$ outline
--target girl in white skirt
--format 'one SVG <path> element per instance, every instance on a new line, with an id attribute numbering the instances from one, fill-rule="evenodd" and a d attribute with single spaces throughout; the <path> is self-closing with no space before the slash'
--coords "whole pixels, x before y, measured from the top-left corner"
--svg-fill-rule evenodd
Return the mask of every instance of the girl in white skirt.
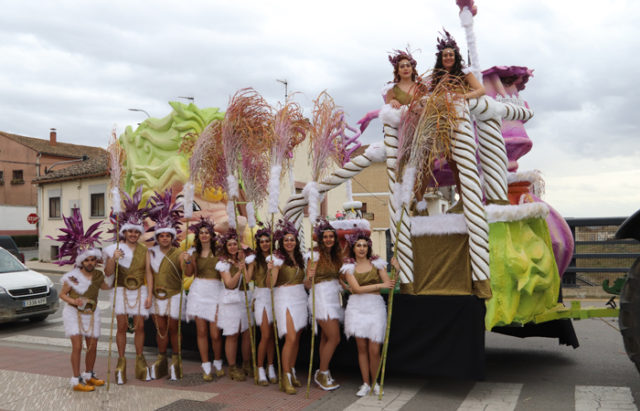
<path id="1" fill-rule="evenodd" d="M 246 373 L 236 365 L 238 338 L 239 334 L 247 330 L 249 325 L 247 316 L 242 277 L 243 273 L 247 273 L 244 253 L 240 248 L 237 234 L 234 229 L 230 229 L 221 239 L 221 249 L 220 258 L 215 268 L 220 274 L 224 285 L 221 302 L 218 311 L 218 326 L 222 328 L 225 339 L 225 352 L 229 368 L 229 375 L 232 380 L 241 381 L 246 380 Z M 247 284 L 250 280 L 247 274 L 245 279 Z M 248 357 L 242 359 L 247 362 Z"/>
<path id="2" fill-rule="evenodd" d="M 303 282 L 305 275 L 304 262 L 298 239 L 298 233 L 292 223 L 280 220 L 279 226 L 275 233 L 274 238 L 278 240 L 278 252 L 273 261 L 269 262 L 268 266 L 272 271 L 272 285 L 276 287 L 274 291 L 274 301 L 279 338 L 286 337 L 282 350 L 283 388 L 287 394 L 296 394 L 296 387 L 302 387 L 295 373 L 295 362 L 297 357 L 301 332 L 308 322 L 307 296 Z"/>
<path id="3" fill-rule="evenodd" d="M 324 390 L 333 390 L 339 388 L 339 384 L 334 381 L 329 370 L 330 361 L 340 341 L 340 323 L 344 321 L 344 311 L 340 303 L 340 295 L 343 284 L 339 277 L 339 270 L 342 264 L 342 256 L 336 231 L 327 220 L 319 221 L 314 230 L 318 244 L 318 252 L 314 252 L 314 263 L 310 265 L 308 272 L 309 281 L 315 277 L 314 291 L 310 291 L 308 299 L 309 313 L 313 313 L 314 308 L 313 301 L 313 292 L 315 292 L 315 318 L 320 327 L 319 358 L 319 368 L 314 374 L 314 380 L 319 387 Z"/>
<path id="4" fill-rule="evenodd" d="M 384 339 L 386 326 L 386 305 L 380 294 L 380 289 L 394 289 L 396 280 L 391 280 L 386 271 L 386 262 L 376 256 L 372 257 L 371 242 L 369 235 L 363 231 L 359 230 L 354 234 L 347 236 L 350 248 L 350 259 L 346 260 L 340 271 L 346 275 L 347 284 L 350 286 L 352 294 L 349 298 L 345 314 L 345 333 L 347 337 L 355 336 L 356 340 L 359 365 L 363 382 L 356 395 L 361 396 L 367 395 L 371 389 L 371 381 L 375 380 L 380 359 L 380 350 Z M 375 381 L 374 392 L 379 394 L 379 385 Z"/>
<path id="5" fill-rule="evenodd" d="M 186 275 L 195 277 L 189 289 L 189 296 L 186 309 L 188 320 L 195 319 L 197 334 L 197 345 L 200 352 L 204 381 L 212 381 L 214 376 L 221 377 L 225 375 L 222 366 L 222 337 L 221 332 L 217 325 L 218 307 L 222 294 L 223 286 L 221 280 L 220 273 L 215 269 L 218 259 L 215 254 L 215 234 L 213 222 L 208 219 L 201 217 L 201 221 L 190 228 L 195 232 L 195 251 L 190 259 L 186 260 Z M 213 364 L 209 361 L 209 336 L 211 337 L 214 359 Z"/>
<path id="6" fill-rule="evenodd" d="M 256 231 L 255 239 L 257 246 L 255 255 L 247 257 L 249 276 L 254 279 L 254 314 L 256 323 L 260 325 L 261 338 L 257 348 L 258 384 L 262 386 L 268 386 L 270 381 L 272 384 L 278 382 L 278 380 L 274 366 L 275 340 L 274 342 L 273 320 L 271 298 L 271 289 L 268 283 L 268 271 L 267 260 L 268 256 L 271 252 L 271 231 L 268 227 Z M 264 366 L 265 356 L 268 362 L 268 378 Z"/>

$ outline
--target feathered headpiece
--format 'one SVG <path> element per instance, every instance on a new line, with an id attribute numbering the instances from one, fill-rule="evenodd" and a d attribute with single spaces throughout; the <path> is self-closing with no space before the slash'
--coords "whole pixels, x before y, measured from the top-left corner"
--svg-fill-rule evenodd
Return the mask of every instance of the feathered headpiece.
<path id="1" fill-rule="evenodd" d="M 61 265 L 70 264 L 74 264 L 79 267 L 84 260 L 90 256 L 101 257 L 101 251 L 95 247 L 100 243 L 100 231 L 96 231 L 102 223 L 102 221 L 95 223 L 88 228 L 86 232 L 84 230 L 82 217 L 78 208 L 73 208 L 71 217 L 62 217 L 66 227 L 59 230 L 65 233 L 55 238 L 48 236 L 48 238 L 62 243 L 59 249 L 57 264 Z M 62 259 L 68 257 L 67 261 Z"/>
<path id="2" fill-rule="evenodd" d="M 155 192 L 153 196 L 148 201 L 150 208 L 147 214 L 156 224 L 147 231 L 154 231 L 154 241 L 159 233 L 167 232 L 173 235 L 173 245 L 178 246 L 177 236 L 180 231 L 180 219 L 183 215 L 182 204 L 172 203 L 172 191 L 169 187 L 164 193 Z"/>
<path id="3" fill-rule="evenodd" d="M 456 50 L 459 54 L 459 48 L 454 38 L 450 34 L 450 33 L 443 28 L 444 33 L 440 33 L 441 37 L 437 38 L 437 50 L 436 55 L 446 48 L 450 48 Z"/>
<path id="4" fill-rule="evenodd" d="M 126 230 L 133 229 L 139 231 L 142 235 L 144 232 L 143 222 L 149 209 L 147 206 L 141 207 L 143 188 L 141 184 L 131 197 L 126 192 L 124 193 L 123 210 L 119 213 L 114 209 L 110 217 L 110 220 L 114 227 L 108 230 L 109 233 L 115 233 L 116 215 L 120 223 L 119 234 L 122 235 Z"/>
<path id="5" fill-rule="evenodd" d="M 345 238 L 351 247 L 355 245 L 357 241 L 362 239 L 366 240 L 367 244 L 370 249 L 372 248 L 372 242 L 370 236 L 366 231 L 360 229 L 356 229 L 354 233 L 346 235 L 345 234 Z"/>
<path id="6" fill-rule="evenodd" d="M 401 50 L 394 50 L 394 54 L 388 56 L 389 61 L 392 65 L 395 68 L 400 61 L 404 59 L 408 60 L 414 69 L 417 65 L 416 61 L 408 50 L 405 51 Z"/>
<path id="7" fill-rule="evenodd" d="M 274 233 L 274 241 L 278 241 L 283 238 L 288 234 L 293 234 L 297 239 L 299 234 L 297 229 L 296 229 L 294 224 L 288 220 L 284 219 L 280 219 L 276 225 L 276 229 Z"/>
<path id="8" fill-rule="evenodd" d="M 207 228 L 210 233 L 212 237 L 212 243 L 215 242 L 215 238 L 216 234 L 214 230 L 214 222 L 210 219 L 200 215 L 200 220 L 198 223 L 194 224 L 189 227 L 189 231 L 190 231 L 197 235 L 202 228 Z"/>
<path id="9" fill-rule="evenodd" d="M 314 234 L 316 237 L 316 241 L 320 242 L 321 241 L 322 241 L 323 232 L 326 231 L 331 231 L 335 233 L 336 233 L 336 229 L 325 219 L 319 219 L 316 224 L 314 228 Z"/>
<path id="10" fill-rule="evenodd" d="M 236 230 L 232 228 L 230 228 L 225 234 L 220 237 L 220 244 L 221 244 L 223 248 L 229 240 L 234 240 L 238 241 L 238 235 Z"/>
<path id="11" fill-rule="evenodd" d="M 261 222 L 257 224 L 262 227 L 261 228 L 257 230 L 254 237 L 258 239 L 263 236 L 266 236 L 271 237 L 272 233 L 272 229 L 270 225 L 266 225 Z"/>

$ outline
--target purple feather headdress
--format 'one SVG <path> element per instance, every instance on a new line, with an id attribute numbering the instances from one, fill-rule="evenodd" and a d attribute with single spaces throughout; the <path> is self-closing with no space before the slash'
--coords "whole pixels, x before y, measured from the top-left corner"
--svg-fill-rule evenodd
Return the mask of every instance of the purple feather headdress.
<path id="1" fill-rule="evenodd" d="M 336 233 L 336 229 L 325 219 L 318 219 L 316 224 L 314 228 L 314 234 L 316 237 L 316 241 L 320 242 L 321 241 L 322 241 L 323 232 L 326 231 L 330 231 L 334 232 L 334 235 Z"/>
<path id="2" fill-rule="evenodd" d="M 394 50 L 394 54 L 388 56 L 389 61 L 392 65 L 395 68 L 398 63 L 402 60 L 405 59 L 409 61 L 411 65 L 415 68 L 417 64 L 416 60 L 412 57 L 411 53 L 407 50 L 406 51 L 400 50 Z"/>
<path id="3" fill-rule="evenodd" d="M 200 216 L 200 220 L 198 223 L 194 224 L 189 227 L 189 231 L 190 231 L 197 235 L 202 228 L 207 228 L 212 236 L 215 237 L 216 235 L 214 228 L 215 224 L 214 224 L 213 220 L 203 216 Z M 212 238 L 212 243 L 214 240 L 214 238 Z"/>
<path id="4" fill-rule="evenodd" d="M 460 51 L 458 46 L 454 38 L 450 34 L 450 33 L 443 28 L 444 33 L 440 33 L 441 37 L 437 38 L 437 50 L 436 55 L 444 50 L 444 49 L 449 48 L 453 49 L 459 53 Z"/>
<path id="5" fill-rule="evenodd" d="M 224 248 L 229 240 L 234 240 L 238 241 L 238 235 L 236 230 L 232 228 L 230 228 L 225 234 L 220 237 L 220 246 Z"/>
<path id="6" fill-rule="evenodd" d="M 102 221 L 95 223 L 88 228 L 86 232 L 84 230 L 82 217 L 78 208 L 73 208 L 71 217 L 62 217 L 66 227 L 59 230 L 65 233 L 55 238 L 48 236 L 48 238 L 62 243 L 59 249 L 58 257 L 56 264 L 60 265 L 71 264 L 78 266 L 89 256 L 101 257 L 101 251 L 95 247 L 100 243 L 100 235 L 102 232 L 97 230 L 102 223 Z M 62 260 L 67 256 L 68 260 Z"/>
<path id="7" fill-rule="evenodd" d="M 256 231 L 254 238 L 258 239 L 263 236 L 266 236 L 271 237 L 272 235 L 272 229 L 270 225 L 266 225 L 260 222 L 257 224 L 262 227 Z"/>
<path id="8" fill-rule="evenodd" d="M 144 232 L 144 219 L 146 218 L 149 207 L 145 206 L 141 207 L 143 188 L 141 184 L 131 197 L 127 192 L 124 193 L 123 208 L 119 214 L 114 209 L 110 216 L 110 221 L 113 225 L 107 232 L 115 235 L 116 217 L 118 218 L 119 230 L 119 234 L 122 236 L 125 231 L 131 229 L 138 230 L 142 235 Z"/>
<path id="9" fill-rule="evenodd" d="M 357 241 L 362 239 L 366 240 L 367 244 L 370 249 L 372 248 L 372 242 L 370 236 L 366 231 L 360 229 L 356 229 L 354 233 L 346 235 L 345 234 L 345 238 L 351 247 L 355 245 Z"/>
<path id="10" fill-rule="evenodd" d="M 156 192 L 148 201 L 149 208 L 148 215 L 156 224 L 147 231 L 154 233 L 154 241 L 158 233 L 167 232 L 173 234 L 173 245 L 177 247 L 179 244 L 177 240 L 177 236 L 181 231 L 179 227 L 181 218 L 183 214 L 182 204 L 172 203 L 172 191 L 170 188 L 161 193 Z"/>
<path id="11" fill-rule="evenodd" d="M 288 220 L 284 219 L 280 219 L 276 225 L 276 229 L 274 233 L 274 241 L 278 241 L 285 237 L 285 235 L 289 234 L 293 234 L 297 239 L 299 234 L 297 229 L 296 229 L 294 224 Z"/>

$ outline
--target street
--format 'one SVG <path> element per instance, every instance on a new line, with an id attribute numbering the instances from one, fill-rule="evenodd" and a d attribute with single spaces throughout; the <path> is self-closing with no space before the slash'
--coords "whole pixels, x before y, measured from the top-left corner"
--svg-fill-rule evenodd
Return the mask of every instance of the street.
<path id="1" fill-rule="evenodd" d="M 343 387 L 329 394 L 312 386 L 310 399 L 305 399 L 303 389 L 295 396 L 287 396 L 277 390 L 276 386 L 256 387 L 250 380 L 243 383 L 233 382 L 226 377 L 212 383 L 201 381 L 198 353 L 185 352 L 184 380 L 176 382 L 158 380 L 146 383 L 135 381 L 132 376 L 134 349 L 128 344 L 129 380 L 125 386 L 112 385 L 108 394 L 103 386 L 94 393 L 73 393 L 68 385 L 70 342 L 65 336 L 59 311 L 42 323 L 19 322 L 0 325 L 0 373 L 0 409 L 67 409 L 72 408 L 123 409 L 192 409 L 211 410 L 252 409 L 395 410 L 595 410 L 614 409 L 635 410 L 640 400 L 640 375 L 625 353 L 616 319 L 590 319 L 573 322 L 581 346 L 577 349 L 558 345 L 557 340 L 542 338 L 522 339 L 486 332 L 486 380 L 481 382 L 450 379 L 428 379 L 389 377 L 385 382 L 385 394 L 382 402 L 371 396 L 360 399 L 354 395 L 360 383 L 356 354 L 352 370 L 336 370 L 332 374 Z M 96 370 L 101 377 L 106 379 L 110 320 L 109 293 L 102 293 L 99 304 L 102 310 L 102 329 Z M 299 378 L 306 382 L 306 366 L 298 365 Z M 155 359 L 155 348 L 146 350 L 147 360 Z M 582 305 L 604 305 L 603 301 L 592 301 Z M 60 275 L 49 274 L 55 284 L 59 282 Z M 112 358 L 112 369 L 115 365 L 115 354 Z"/>

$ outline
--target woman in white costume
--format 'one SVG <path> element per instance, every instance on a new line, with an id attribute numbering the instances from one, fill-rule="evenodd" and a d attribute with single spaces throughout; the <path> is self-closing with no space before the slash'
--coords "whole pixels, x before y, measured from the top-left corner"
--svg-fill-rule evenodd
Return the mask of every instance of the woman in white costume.
<path id="1" fill-rule="evenodd" d="M 393 289 L 395 285 L 395 280 L 391 280 L 386 271 L 386 261 L 372 255 L 371 240 L 367 232 L 359 231 L 346 237 L 349 243 L 350 258 L 345 262 L 340 270 L 345 276 L 347 283 L 350 287 L 352 294 L 349 298 L 345 314 L 345 334 L 348 338 L 352 336 L 356 338 L 359 365 L 363 382 L 356 395 L 361 396 L 367 395 L 371 389 L 372 382 L 375 378 L 380 360 L 380 350 L 384 340 L 386 325 L 386 305 L 380 293 L 381 289 Z M 379 385 L 374 381 L 374 392 L 379 393 Z"/>
<path id="2" fill-rule="evenodd" d="M 217 323 L 218 319 L 218 310 L 223 288 L 220 273 L 215 269 L 218 259 L 215 254 L 216 237 L 213 222 L 202 216 L 200 222 L 189 228 L 195 232 L 195 251 L 186 262 L 186 275 L 195 277 L 189 289 L 189 296 L 186 307 L 188 320 L 195 319 L 197 334 L 197 344 L 201 359 L 204 381 L 213 381 L 214 375 L 221 378 L 225 374 L 222 368 L 222 335 Z M 209 337 L 210 337 L 214 355 L 213 364 L 209 360 Z"/>

